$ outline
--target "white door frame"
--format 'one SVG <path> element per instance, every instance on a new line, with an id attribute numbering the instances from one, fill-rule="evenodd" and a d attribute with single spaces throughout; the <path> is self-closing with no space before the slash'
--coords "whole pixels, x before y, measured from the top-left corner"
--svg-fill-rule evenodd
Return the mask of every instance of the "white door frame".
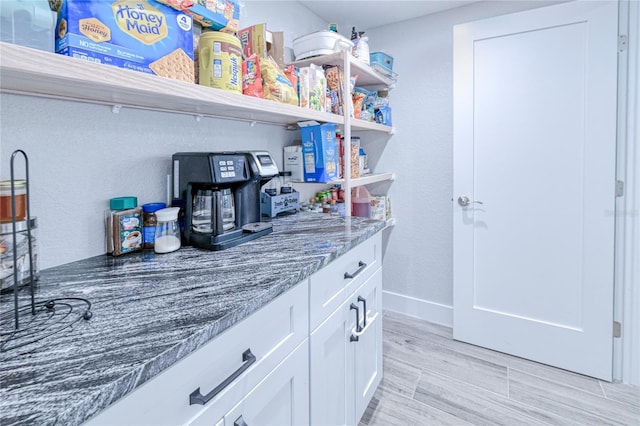
<path id="1" fill-rule="evenodd" d="M 614 363 L 613 374 L 614 380 L 632 384 L 640 385 L 640 329 L 640 252 L 640 156 L 640 127 L 637 122 L 640 111 L 640 6 L 638 1 L 621 0 L 619 4 L 619 33 L 627 36 L 627 47 L 619 52 L 618 103 L 618 130 L 616 179 L 624 182 L 624 196 L 616 199 L 615 237 L 614 320 L 622 324 L 621 338 L 614 340 Z"/>

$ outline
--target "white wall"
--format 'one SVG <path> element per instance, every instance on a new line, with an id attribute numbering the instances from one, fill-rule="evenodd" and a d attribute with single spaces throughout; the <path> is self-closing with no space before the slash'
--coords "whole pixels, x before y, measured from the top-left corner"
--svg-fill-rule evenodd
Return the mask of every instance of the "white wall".
<path id="1" fill-rule="evenodd" d="M 39 219 L 40 267 L 45 268 L 104 253 L 103 213 L 108 207 L 108 198 L 127 195 L 137 195 L 139 204 L 166 200 L 166 177 L 170 172 L 170 157 L 176 151 L 267 149 L 282 166 L 282 148 L 298 135 L 281 127 L 256 124 L 255 128 L 246 123 L 206 118 L 197 123 L 193 116 L 136 110 L 123 108 L 119 114 L 113 114 L 108 106 L 97 105 L 6 94 L 0 94 L 0 178 L 8 180 L 10 154 L 17 148 L 25 150 L 29 157 L 32 212 Z M 313 31 L 324 22 L 295 2 L 269 2 L 273 8 L 262 2 L 245 2 L 241 26 L 262 22 L 277 23 L 270 28 L 277 31 L 287 21 L 281 10 L 286 10 L 300 18 L 293 21 L 288 33 L 300 35 Z M 15 164 L 22 165 L 20 156 Z"/>
<path id="2" fill-rule="evenodd" d="M 394 57 L 393 70 L 399 74 L 398 81 L 390 96 L 394 126 L 398 131 L 386 148 L 377 170 L 396 171 L 397 179 L 390 188 L 391 205 L 398 224 L 391 232 L 384 261 L 385 307 L 443 324 L 452 325 L 452 204 L 453 160 L 452 153 L 453 97 L 452 66 L 453 44 L 453 26 L 457 24 L 546 5 L 551 2 L 504 1 L 500 2 L 482 2 L 395 24 L 366 30 L 371 51 L 385 50 Z"/>

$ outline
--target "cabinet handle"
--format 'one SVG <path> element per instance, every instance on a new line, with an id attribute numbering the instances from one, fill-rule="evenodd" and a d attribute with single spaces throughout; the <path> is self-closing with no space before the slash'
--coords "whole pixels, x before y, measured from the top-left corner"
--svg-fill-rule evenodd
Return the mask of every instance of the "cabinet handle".
<path id="1" fill-rule="evenodd" d="M 356 323 L 355 330 L 360 333 L 361 329 L 359 322 L 360 321 L 359 317 L 360 317 L 359 313 L 359 309 L 357 305 L 351 302 L 350 306 L 350 310 L 355 310 L 356 312 Z M 360 338 L 352 333 L 350 337 L 350 342 L 357 342 Z"/>
<path id="2" fill-rule="evenodd" d="M 353 279 L 367 267 L 367 265 L 365 262 L 361 261 L 359 261 L 358 266 L 359 266 L 357 270 L 352 274 L 351 274 L 347 272 L 344 273 L 344 279 Z"/>
<path id="3" fill-rule="evenodd" d="M 358 302 L 363 302 L 363 326 L 361 327 L 366 328 L 367 324 L 367 314 L 366 299 L 359 295 L 357 299 Z"/>
<path id="4" fill-rule="evenodd" d="M 379 314 L 377 311 L 373 316 L 369 318 L 368 325 L 360 330 L 358 331 L 356 328 L 352 329 L 352 334 L 351 338 L 356 340 L 357 341 L 361 335 L 365 334 L 370 326 L 374 323 L 377 318 Z"/>
<path id="5" fill-rule="evenodd" d="M 256 360 L 249 347 L 242 355 L 243 364 L 221 383 L 206 395 L 202 395 L 199 387 L 190 394 L 190 405 L 198 404 L 203 406 L 207 403 L 231 383 L 254 363 Z"/>
<path id="6" fill-rule="evenodd" d="M 234 426 L 248 426 L 246 422 L 244 420 L 241 414 L 234 422 Z"/>

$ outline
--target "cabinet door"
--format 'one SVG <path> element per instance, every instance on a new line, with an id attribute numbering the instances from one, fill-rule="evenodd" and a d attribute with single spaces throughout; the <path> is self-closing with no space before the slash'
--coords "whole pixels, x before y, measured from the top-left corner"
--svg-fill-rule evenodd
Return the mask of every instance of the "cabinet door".
<path id="1" fill-rule="evenodd" d="M 310 424 L 321 426 L 353 424 L 355 418 L 353 384 L 353 350 L 350 345 L 354 345 L 349 340 L 351 329 L 355 324 L 355 312 L 349 310 L 350 300 L 340 305 L 310 336 Z"/>
<path id="2" fill-rule="evenodd" d="M 280 426 L 307 425 L 309 420 L 309 391 L 308 358 L 309 352 L 308 341 L 305 341 L 277 367 L 228 413 L 224 417 L 224 426 L 267 426 L 271 425 Z"/>
<path id="3" fill-rule="evenodd" d="M 353 344 L 354 357 L 355 415 L 355 422 L 358 423 L 369 403 L 382 378 L 382 305 L 381 301 L 382 285 L 382 269 L 378 269 L 354 295 L 355 302 L 363 309 L 366 303 L 366 325 L 362 323 L 362 331 L 354 334 L 358 336 L 358 341 Z"/>

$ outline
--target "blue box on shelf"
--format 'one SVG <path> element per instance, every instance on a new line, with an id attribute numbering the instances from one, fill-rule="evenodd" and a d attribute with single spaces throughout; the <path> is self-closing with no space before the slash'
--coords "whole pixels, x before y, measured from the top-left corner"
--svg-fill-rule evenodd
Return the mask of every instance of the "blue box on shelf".
<path id="1" fill-rule="evenodd" d="M 304 178 L 305 182 L 315 182 L 326 183 L 338 179 L 338 150 L 335 135 L 336 124 L 326 123 L 301 127 L 302 146 L 302 150 L 304 169 Z"/>
<path id="2" fill-rule="evenodd" d="M 393 57 L 383 52 L 370 52 L 370 63 L 372 67 L 377 64 L 383 67 L 388 71 L 392 71 L 393 67 Z"/>

